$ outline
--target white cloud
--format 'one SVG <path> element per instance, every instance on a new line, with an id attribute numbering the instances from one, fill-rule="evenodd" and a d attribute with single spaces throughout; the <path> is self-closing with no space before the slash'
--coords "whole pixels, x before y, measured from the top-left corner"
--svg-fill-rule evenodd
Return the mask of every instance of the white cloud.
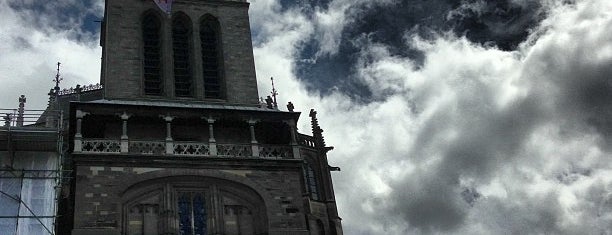
<path id="1" fill-rule="evenodd" d="M 346 234 L 460 233 L 465 234 L 549 233 L 564 234 L 612 232 L 611 181 L 610 151 L 601 144 L 610 142 L 610 123 L 602 120 L 612 117 L 604 108 L 610 108 L 611 100 L 593 102 L 588 92 L 597 92 L 596 85 L 603 85 L 601 92 L 612 92 L 609 75 L 611 39 L 610 32 L 612 2 L 592 0 L 566 5 L 551 1 L 546 6 L 547 17 L 535 31 L 530 42 L 522 45 L 519 51 L 507 52 L 470 43 L 466 39 L 443 35 L 432 41 L 413 38 L 411 46 L 425 52 L 425 64 L 418 68 L 409 59 L 392 55 L 384 45 L 362 40 L 360 63 L 356 64 L 357 75 L 381 101 L 364 104 L 352 102 L 349 98 L 338 93 L 323 97 L 309 95 L 292 74 L 292 66 L 262 66 L 265 62 L 258 62 L 258 74 L 282 74 L 285 80 L 280 89 L 292 91 L 282 99 L 299 100 L 299 107 L 317 107 L 327 142 L 337 147 L 330 154 L 331 164 L 341 166 L 344 171 L 334 174 L 336 193 Z M 278 37 L 288 33 L 301 38 L 315 37 L 322 41 L 335 42 L 339 36 L 311 30 L 268 31 L 278 44 L 261 45 L 256 50 L 257 59 L 273 58 L 288 65 L 293 61 L 299 40 Z M 461 182 L 467 182 L 483 195 L 472 207 L 461 200 Z M 322 28 L 341 28 L 349 21 L 337 19 L 335 25 L 326 25 Z M 341 8 L 335 13 L 331 7 L 326 17 L 344 13 Z M 329 47 L 322 47 L 321 52 L 334 51 Z M 305 19 L 299 25 L 312 24 Z M 273 49 L 281 44 L 285 50 Z M 606 94 L 593 94 L 606 99 Z"/>
<path id="2" fill-rule="evenodd" d="M 101 51 L 95 42 L 85 43 L 74 41 L 75 33 L 86 34 L 78 30 L 62 30 L 51 27 L 37 27 L 36 22 L 54 22 L 53 15 L 43 15 L 33 16 L 27 13 L 19 12 L 8 6 L 8 1 L 0 1 L 0 15 L 3 15 L 3 19 L 0 23 L 0 39 L 4 42 L 0 49 L 0 81 L 3 85 L 0 89 L 0 98 L 2 108 L 17 108 L 19 95 L 24 94 L 28 98 L 26 109 L 46 109 L 48 91 L 56 85 L 52 82 L 56 73 L 56 64 L 59 60 L 63 65 L 61 69 L 63 77 L 62 88 L 72 87 L 78 84 L 91 84 L 99 81 L 100 61 Z M 20 14 L 26 14 L 23 18 Z"/>
<path id="3" fill-rule="evenodd" d="M 336 147 L 329 155 L 331 165 L 342 167 L 342 172 L 333 172 L 337 199 L 346 234 L 397 234 L 420 233 L 457 234 L 580 234 L 612 234 L 612 148 L 612 99 L 608 99 L 612 90 L 612 2 L 605 0 L 584 0 L 570 6 L 556 1 L 544 1 L 547 15 L 528 41 L 515 52 L 507 52 L 471 43 L 464 38 L 442 35 L 430 41 L 408 36 L 411 44 L 405 46 L 424 51 L 425 63 L 418 67 L 409 59 L 389 53 L 385 45 L 370 42 L 366 37 L 357 41 L 361 47 L 359 63 L 355 65 L 356 76 L 364 82 L 377 99 L 367 104 L 359 103 L 338 92 L 323 97 L 308 92 L 293 72 L 297 51 L 301 43 L 312 38 L 320 41 L 321 53 L 336 54 L 341 30 L 352 21 L 350 7 L 366 2 L 332 1 L 328 9 L 316 9 L 316 19 L 310 19 L 295 9 L 283 12 L 276 0 L 252 0 L 250 13 L 253 30 L 258 33 L 254 50 L 260 93 L 264 97 L 271 89 L 268 78 L 273 76 L 280 92 L 279 103 L 293 102 L 297 110 L 303 112 L 299 127 L 301 132 L 310 133 L 307 113 L 310 108 L 317 109 L 327 143 Z M 98 82 L 100 50 L 94 41 L 87 43 L 73 41 L 76 31 L 54 30 L 42 32 L 32 21 L 24 20 L 4 2 L 0 0 L 0 40 L 6 43 L 0 46 L 0 100 L 3 107 L 17 107 L 17 96 L 23 93 L 28 97 L 28 108 L 44 108 L 57 60 L 63 63 L 65 86 Z M 468 187 L 482 195 L 470 206 L 460 195 Z"/>

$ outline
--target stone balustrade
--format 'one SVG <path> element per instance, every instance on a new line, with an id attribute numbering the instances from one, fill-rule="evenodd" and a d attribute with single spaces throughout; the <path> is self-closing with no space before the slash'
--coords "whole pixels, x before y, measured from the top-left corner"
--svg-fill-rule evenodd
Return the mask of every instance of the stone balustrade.
<path id="1" fill-rule="evenodd" d="M 272 159 L 294 159 L 293 148 L 289 145 L 279 145 L 255 144 L 259 151 L 254 154 L 253 149 L 253 144 L 228 144 L 179 141 L 138 140 L 129 140 L 127 151 L 122 151 L 121 144 L 122 140 L 94 139 L 89 139 L 85 138 L 81 140 L 82 148 L 80 149 L 75 148 L 75 153 L 102 154 L 122 154 L 145 155 L 189 156 L 202 157 L 234 157 Z M 216 154 L 211 151 L 211 144 L 215 144 Z"/>
<path id="2" fill-rule="evenodd" d="M 82 141 L 82 152 L 95 153 L 120 153 L 121 151 L 121 142 L 118 140 L 96 139 L 85 139 L 83 140 Z"/>
<path id="3" fill-rule="evenodd" d="M 283 159 L 289 159 L 293 158 L 293 151 L 292 147 L 288 146 L 272 145 L 260 145 L 259 147 L 259 151 L 260 157 L 264 158 Z"/>

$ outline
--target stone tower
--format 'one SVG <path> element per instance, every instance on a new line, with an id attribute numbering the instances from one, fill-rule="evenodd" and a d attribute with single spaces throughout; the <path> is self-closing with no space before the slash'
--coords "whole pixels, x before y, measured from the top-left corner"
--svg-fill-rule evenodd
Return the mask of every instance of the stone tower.
<path id="1" fill-rule="evenodd" d="M 103 48 L 101 82 L 104 87 L 100 99 L 70 101 L 69 140 L 70 160 L 66 168 L 73 170 L 73 183 L 64 189 L 65 200 L 60 204 L 63 215 L 58 221 L 58 234 L 88 235 L 95 234 L 113 235 L 160 234 L 342 234 L 330 174 L 327 154 L 332 148 L 326 146 L 314 111 L 310 112 L 313 136 L 297 133 L 296 123 L 300 116 L 300 112 L 278 110 L 276 103 L 260 104 L 258 97 L 248 15 L 249 4 L 244 0 L 174 0 L 170 12 L 161 11 L 153 0 L 106 0 L 101 42 Z"/>

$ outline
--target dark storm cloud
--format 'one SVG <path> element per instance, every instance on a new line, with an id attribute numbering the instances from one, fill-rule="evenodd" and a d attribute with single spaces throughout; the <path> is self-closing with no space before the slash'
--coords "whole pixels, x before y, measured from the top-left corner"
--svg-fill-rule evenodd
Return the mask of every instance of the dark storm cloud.
<path id="1" fill-rule="evenodd" d="M 364 84 L 355 75 L 355 66 L 361 49 L 355 41 L 366 35 L 371 42 L 385 44 L 392 54 L 409 58 L 418 64 L 422 63 L 423 53 L 415 48 L 411 48 L 406 40 L 406 34 L 416 34 L 423 38 L 436 38 L 438 33 L 449 32 L 466 36 L 470 41 L 485 45 L 498 47 L 504 50 L 512 50 L 528 36 L 531 28 L 535 27 L 543 16 L 538 1 L 532 0 L 518 2 L 509 0 L 499 1 L 485 1 L 475 0 L 467 1 L 445 0 L 424 1 L 420 0 L 401 0 L 403 1 L 356 3 L 346 9 L 348 21 L 341 33 L 337 52 L 320 54 L 320 46 L 321 42 L 319 38 L 312 38 L 304 43 L 299 53 L 301 60 L 297 61 L 295 71 L 299 78 L 307 84 L 309 89 L 327 94 L 337 89 L 358 101 L 366 102 L 385 97 L 374 97 Z M 308 16 L 313 17 L 314 12 L 328 10 L 330 1 L 304 1 L 280 1 L 284 9 L 300 8 Z"/>
<path id="2" fill-rule="evenodd" d="M 479 220 L 493 228 L 493 234 L 572 234 L 559 230 L 559 226 L 563 212 L 558 202 L 556 194 L 551 193 L 535 197 L 524 194 L 515 195 L 516 201 L 512 201 L 496 198 L 491 198 L 481 201 L 477 207 L 482 210 L 483 214 L 479 214 Z"/>

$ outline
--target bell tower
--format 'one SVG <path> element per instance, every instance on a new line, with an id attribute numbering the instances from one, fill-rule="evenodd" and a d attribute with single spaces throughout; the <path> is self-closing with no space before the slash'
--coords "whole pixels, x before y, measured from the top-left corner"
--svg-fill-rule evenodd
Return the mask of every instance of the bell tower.
<path id="1" fill-rule="evenodd" d="M 279 109 L 275 99 L 269 98 L 262 106 L 258 98 L 248 13 L 249 3 L 243 0 L 106 0 L 101 42 L 103 48 L 101 82 L 103 87 L 95 92 L 103 97 L 70 100 L 66 134 L 70 149 L 64 169 L 71 169 L 73 182 L 63 188 L 57 234 L 87 235 L 174 235 L 178 234 L 275 235 L 299 235 L 342 234 L 341 220 L 338 215 L 330 171 L 340 170 L 328 164 L 327 153 L 333 149 L 325 144 L 314 109 L 310 113 L 313 136 L 298 133 L 296 124 L 301 115 L 290 102 L 286 111 Z M 160 2 L 171 3 L 171 10 L 158 7 Z M 57 95 L 58 99 L 67 99 L 69 95 Z"/>
<path id="2" fill-rule="evenodd" d="M 173 0 L 171 11 L 165 12 L 156 6 L 154 0 L 106 0 L 101 42 L 103 48 L 101 82 L 105 86 L 104 99 L 168 100 L 228 104 L 258 105 L 257 87 L 248 14 L 249 3 L 244 0 Z"/>

